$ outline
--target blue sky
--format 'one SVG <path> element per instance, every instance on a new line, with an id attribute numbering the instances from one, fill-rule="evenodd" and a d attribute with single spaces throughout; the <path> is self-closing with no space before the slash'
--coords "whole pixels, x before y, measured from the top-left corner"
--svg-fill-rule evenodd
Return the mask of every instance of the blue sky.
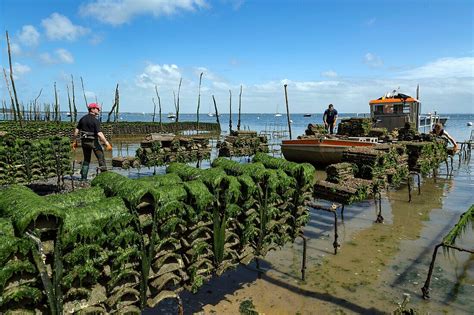
<path id="1" fill-rule="evenodd" d="M 39 103 L 54 103 L 54 82 L 56 82 L 62 109 L 67 111 L 67 86 L 71 87 L 71 74 L 74 78 L 77 105 L 81 109 L 85 106 L 79 77 L 83 78 L 88 101 L 98 100 L 107 112 L 113 103 L 116 84 L 119 84 L 121 111 L 152 112 L 157 85 L 164 113 L 174 111 L 173 93 L 177 94 L 179 81 L 183 80 L 180 96 L 181 112 L 191 113 L 196 111 L 200 73 L 204 72 L 201 90 L 201 112 L 206 113 L 210 110 L 214 94 L 221 112 L 228 112 L 230 90 L 234 112 L 238 105 L 239 93 L 242 85 L 242 112 L 257 113 L 283 111 L 285 102 L 283 85 L 287 83 L 290 111 L 320 113 L 332 102 L 339 112 L 368 112 L 368 101 L 394 89 L 415 96 L 416 86 L 420 84 L 420 99 L 425 112 L 436 110 L 443 113 L 474 113 L 474 0 L 401 0 L 397 1 L 381 0 L 311 0 L 106 0 L 78 1 L 0 0 L 0 24 L 2 32 L 0 39 L 1 63 L 8 73 L 8 58 L 5 31 L 9 32 L 12 51 L 13 71 L 20 101 L 27 104 L 37 97 L 42 88 Z M 10 100 L 3 78 L 0 82 L 1 100 Z"/>

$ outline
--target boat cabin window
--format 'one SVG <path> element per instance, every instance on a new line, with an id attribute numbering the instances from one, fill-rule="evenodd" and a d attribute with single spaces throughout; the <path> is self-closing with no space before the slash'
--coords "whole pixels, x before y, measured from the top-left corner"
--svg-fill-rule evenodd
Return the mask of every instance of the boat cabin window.
<path id="1" fill-rule="evenodd" d="M 409 114 L 410 112 L 410 104 L 395 104 L 394 107 L 394 113 L 399 114 Z"/>
<path id="2" fill-rule="evenodd" d="M 386 104 L 385 106 L 384 104 L 383 113 L 386 114 L 392 114 L 393 112 L 393 105 L 391 104 Z"/>
<path id="3" fill-rule="evenodd" d="M 383 105 L 375 105 L 374 108 L 374 113 L 377 114 L 382 114 L 383 112 Z"/>

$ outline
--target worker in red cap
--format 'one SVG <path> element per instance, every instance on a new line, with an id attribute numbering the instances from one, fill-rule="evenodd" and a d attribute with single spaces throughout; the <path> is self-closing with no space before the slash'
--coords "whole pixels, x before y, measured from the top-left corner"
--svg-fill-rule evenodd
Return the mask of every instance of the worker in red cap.
<path id="1" fill-rule="evenodd" d="M 77 149 L 77 137 L 80 136 L 84 159 L 82 164 L 81 173 L 81 180 L 87 180 L 88 173 L 91 157 L 91 153 L 94 152 L 99 164 L 100 171 L 106 171 L 107 169 L 105 161 L 103 149 L 99 142 L 99 139 L 106 145 L 106 150 L 111 151 L 112 147 L 102 132 L 100 122 L 97 118 L 101 110 L 99 105 L 95 103 L 90 103 L 88 106 L 88 114 L 82 117 L 79 121 L 77 126 L 74 131 L 73 149 Z"/>

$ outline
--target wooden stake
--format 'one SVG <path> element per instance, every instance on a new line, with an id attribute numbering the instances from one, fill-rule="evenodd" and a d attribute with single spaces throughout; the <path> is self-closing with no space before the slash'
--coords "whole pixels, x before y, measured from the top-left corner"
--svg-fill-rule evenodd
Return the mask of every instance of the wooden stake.
<path id="1" fill-rule="evenodd" d="M 180 91 L 182 83 L 182 78 L 180 78 L 180 82 L 179 82 L 177 98 L 176 107 L 176 117 L 175 122 L 178 123 L 179 119 L 180 100 Z"/>
<path id="2" fill-rule="evenodd" d="M 73 110 L 74 114 L 73 121 L 76 122 L 77 120 L 77 110 L 75 102 L 75 91 L 73 75 L 71 73 L 71 80 L 72 94 L 72 98 Z M 71 114 L 72 116 L 72 113 Z"/>
<path id="3" fill-rule="evenodd" d="M 68 102 L 69 110 L 70 121 L 73 122 L 72 107 L 71 100 L 70 96 L 69 89 L 68 85 L 66 85 L 67 89 Z"/>
<path id="4" fill-rule="evenodd" d="M 212 95 L 213 102 L 214 104 L 216 119 L 218 125 L 220 126 L 219 115 L 217 106 L 216 101 L 214 95 Z"/>
<path id="5" fill-rule="evenodd" d="M 155 84 L 155 91 L 157 96 L 159 108 L 159 120 L 160 130 L 162 130 L 162 112 L 161 103 L 161 99 L 159 95 L 157 86 Z"/>
<path id="6" fill-rule="evenodd" d="M 56 86 L 56 82 L 54 82 L 55 101 L 55 105 L 54 109 L 55 115 L 55 121 L 60 121 L 59 108 L 59 104 L 57 91 Z"/>
<path id="7" fill-rule="evenodd" d="M 200 73 L 199 86 L 198 95 L 197 112 L 197 125 L 196 129 L 197 135 L 199 132 L 199 117 L 200 103 L 201 91 L 201 87 L 203 72 Z"/>
<path id="8" fill-rule="evenodd" d="M 285 84 L 284 87 L 285 95 L 286 107 L 287 113 L 287 117 L 289 132 L 289 136 L 290 140 L 292 139 L 291 124 L 290 114 L 289 109 L 288 99 L 287 88 L 287 84 Z"/>
<path id="9" fill-rule="evenodd" d="M 20 127 L 22 127 L 22 116 L 20 110 L 20 106 L 19 104 L 16 90 L 13 76 L 13 72 L 11 58 L 11 53 L 10 44 L 9 40 L 8 31 L 6 31 L 7 44 L 8 48 L 9 63 L 10 69 L 10 78 L 12 86 L 16 108 L 18 116 L 18 120 L 20 123 Z"/>
<path id="10" fill-rule="evenodd" d="M 232 94 L 230 89 L 229 91 L 229 134 L 233 133 L 232 132 Z"/>
<path id="11" fill-rule="evenodd" d="M 152 117 L 152 121 L 153 123 L 155 122 L 156 108 L 156 104 L 154 98 L 155 97 L 152 97 L 152 101 L 154 105 L 153 113 Z"/>
<path id="12" fill-rule="evenodd" d="M 238 119 L 237 130 L 240 130 L 241 122 L 241 105 L 242 89 L 242 84 L 240 87 L 239 102 Z"/>
<path id="13" fill-rule="evenodd" d="M 35 98 L 34 103 L 34 111 L 35 115 L 34 116 L 34 120 L 40 120 L 41 116 L 40 112 L 39 105 L 37 105 L 37 101 L 41 95 L 42 91 L 42 87 L 37 97 Z"/>
<path id="14" fill-rule="evenodd" d="M 6 86 L 10 96 L 11 102 L 11 111 L 13 111 L 14 121 L 18 120 L 17 119 L 17 115 L 15 107 L 15 104 L 12 93 L 10 89 L 10 87 L 6 72 L 5 68 L 3 68 L 4 78 L 5 78 Z"/>
<path id="15" fill-rule="evenodd" d="M 83 90 L 83 94 L 85 102 L 86 107 L 86 111 L 88 111 L 88 104 L 87 99 L 85 94 L 84 83 L 83 85 L 83 80 L 82 76 L 80 77 L 82 89 Z"/>

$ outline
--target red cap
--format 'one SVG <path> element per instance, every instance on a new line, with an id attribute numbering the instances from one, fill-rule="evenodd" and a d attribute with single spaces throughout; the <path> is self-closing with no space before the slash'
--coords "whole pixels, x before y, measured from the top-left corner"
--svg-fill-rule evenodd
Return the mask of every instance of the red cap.
<path id="1" fill-rule="evenodd" d="M 92 109 L 95 108 L 101 110 L 100 106 L 96 103 L 91 103 L 88 105 L 88 109 Z"/>

